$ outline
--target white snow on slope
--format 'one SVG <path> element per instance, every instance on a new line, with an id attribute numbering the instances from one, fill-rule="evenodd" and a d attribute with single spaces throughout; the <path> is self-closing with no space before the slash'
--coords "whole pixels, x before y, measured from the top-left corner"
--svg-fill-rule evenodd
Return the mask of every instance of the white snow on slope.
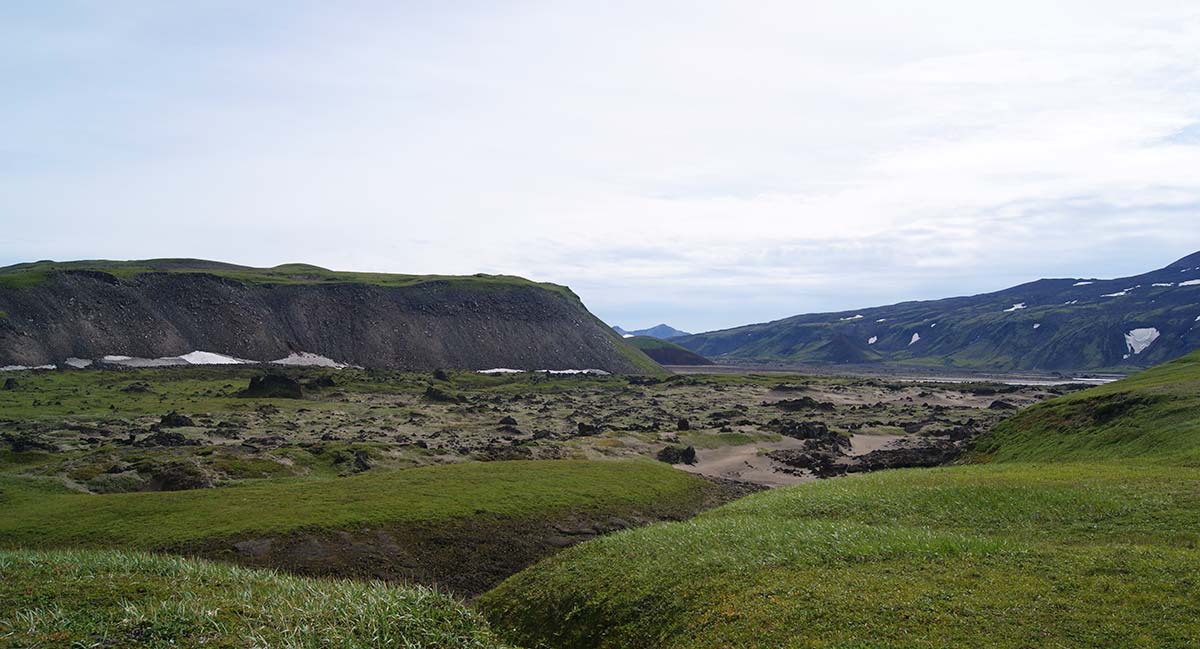
<path id="1" fill-rule="evenodd" d="M 623 334 L 622 337 L 627 339 L 637 337 L 633 334 Z"/>
<path id="2" fill-rule="evenodd" d="M 879 318 L 881 319 L 877 319 L 876 322 L 879 323 L 885 322 L 888 320 L 885 318 Z"/>
<path id="3" fill-rule="evenodd" d="M 1078 303 L 1078 300 L 1071 300 L 1063 303 L 1065 304 L 1063 305 L 1073 305 Z"/>
<path id="4" fill-rule="evenodd" d="M 525 370 L 506 368 L 491 368 L 493 369 L 479 370 L 477 373 L 489 375 L 498 374 L 508 374 L 523 373 Z"/>
<path id="5" fill-rule="evenodd" d="M 915 344 L 915 343 L 920 341 L 921 338 L 919 333 L 914 333 L 910 341 L 909 345 Z"/>
<path id="6" fill-rule="evenodd" d="M 1200 279 L 1190 280 L 1184 281 L 1179 283 L 1179 287 L 1192 286 L 1200 285 Z"/>
<path id="7" fill-rule="evenodd" d="M 1174 283 L 1153 283 L 1152 286 L 1155 287 L 1170 287 L 1174 286 Z"/>
<path id="8" fill-rule="evenodd" d="M 179 357 L 188 363 L 196 365 L 244 364 L 252 362 L 216 353 L 203 351 L 194 351 Z"/>
<path id="9" fill-rule="evenodd" d="M 1132 288 L 1129 288 L 1115 293 L 1107 294 L 1102 295 L 1101 297 L 1120 297 L 1128 295 Z"/>
<path id="10" fill-rule="evenodd" d="M 1073 284 L 1074 287 L 1089 285 L 1093 284 L 1095 282 L 1089 281 L 1081 281 Z"/>
<path id="11" fill-rule="evenodd" d="M 56 370 L 58 366 L 51 364 L 36 366 L 10 365 L 0 367 L 0 372 L 31 370 Z"/>
<path id="12" fill-rule="evenodd" d="M 876 343 L 879 337 L 875 336 L 871 336 L 868 340 L 868 345 L 872 345 Z M 1200 320 L 1200 318 L 1197 319 Z"/>
<path id="13" fill-rule="evenodd" d="M 318 367 L 343 368 L 347 367 L 347 365 L 316 354 L 305 352 L 298 353 L 292 352 L 288 357 L 272 361 L 273 364 L 292 366 L 314 366 Z"/>
<path id="14" fill-rule="evenodd" d="M 1004 312 L 1015 312 L 1015 311 L 1027 308 L 1025 303 L 1018 303 L 1013 305 L 1011 308 L 1005 309 Z"/>
<path id="15" fill-rule="evenodd" d="M 857 314 L 851 317 L 839 318 L 839 321 L 847 321 L 856 320 L 864 318 L 864 316 L 860 314 Z"/>
<path id="16" fill-rule="evenodd" d="M 1040 323 L 1036 323 L 1032 326 L 1035 330 L 1040 328 L 1041 324 Z"/>
<path id="17" fill-rule="evenodd" d="M 69 357 L 63 362 L 66 366 L 77 369 L 83 369 L 92 365 L 94 361 L 73 357 Z"/>
<path id="18" fill-rule="evenodd" d="M 1125 340 L 1129 351 L 1133 354 L 1139 354 L 1147 348 L 1160 337 L 1160 332 L 1155 328 L 1136 328 L 1125 334 Z"/>

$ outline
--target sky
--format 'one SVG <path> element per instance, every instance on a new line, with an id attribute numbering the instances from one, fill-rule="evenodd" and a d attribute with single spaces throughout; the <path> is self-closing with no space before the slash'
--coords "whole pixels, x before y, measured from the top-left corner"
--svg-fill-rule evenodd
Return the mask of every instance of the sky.
<path id="1" fill-rule="evenodd" d="M 503 273 L 569 285 L 605 321 L 631 329 L 662 323 L 702 332 L 793 315 L 991 291 L 1041 277 L 1118 277 L 1155 269 L 1200 249 L 1200 4 L 1193 1 L 876 1 L 398 2 L 20 1 L 0 3 L 0 265 L 42 259 L 196 257 L 260 266 L 299 261 L 343 270 L 454 274 Z"/>

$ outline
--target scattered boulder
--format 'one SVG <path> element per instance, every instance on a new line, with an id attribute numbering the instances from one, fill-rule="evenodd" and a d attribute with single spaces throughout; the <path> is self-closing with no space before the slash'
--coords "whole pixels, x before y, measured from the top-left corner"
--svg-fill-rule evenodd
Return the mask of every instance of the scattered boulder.
<path id="1" fill-rule="evenodd" d="M 438 381 L 447 382 L 451 381 L 451 376 L 446 370 L 438 368 L 433 373 L 433 378 Z"/>
<path id="2" fill-rule="evenodd" d="M 510 416 L 506 416 L 497 423 L 506 426 L 518 426 L 518 421 L 514 417 Z"/>
<path id="3" fill-rule="evenodd" d="M 175 411 L 172 411 L 161 417 L 159 426 L 164 428 L 181 427 L 191 427 L 195 426 L 194 421 L 190 418 Z"/>
<path id="4" fill-rule="evenodd" d="M 793 399 L 785 399 L 771 403 L 763 404 L 769 406 L 778 408 L 790 412 L 806 410 L 833 411 L 835 408 L 834 404 L 827 402 L 821 402 L 811 397 L 805 396 Z"/>
<path id="5" fill-rule="evenodd" d="M 685 464 L 692 465 L 696 463 L 696 452 L 693 446 L 682 447 L 678 446 L 666 446 L 657 453 L 656 458 L 660 461 L 673 465 L 678 464 Z"/>
<path id="6" fill-rule="evenodd" d="M 240 391 L 237 396 L 245 398 L 275 398 L 298 399 L 303 398 L 303 390 L 301 384 L 295 380 L 283 375 L 275 374 L 268 374 L 251 378 L 249 386 L 244 390 Z"/>
<path id="7" fill-rule="evenodd" d="M 353 467 L 355 472 L 361 472 L 369 470 L 372 465 L 370 460 L 370 456 L 368 451 L 364 449 L 359 449 L 354 452 L 354 460 Z"/>
<path id="8" fill-rule="evenodd" d="M 441 388 L 434 386 L 428 386 L 424 394 L 424 398 L 430 401 L 445 403 L 457 403 L 463 400 L 459 396 Z"/>
<path id="9" fill-rule="evenodd" d="M 682 431 L 687 431 L 691 430 L 691 426 L 689 420 L 686 418 L 679 418 L 677 422 L 677 430 Z"/>
<path id="10" fill-rule="evenodd" d="M 16 379 L 10 377 L 5 379 L 2 389 L 6 391 L 12 391 L 18 389 L 19 385 Z"/>
<path id="11" fill-rule="evenodd" d="M 194 446 L 199 445 L 199 441 L 189 439 L 182 434 L 176 431 L 155 430 L 152 434 L 136 442 L 136 446 L 144 447 L 157 446 L 165 447 Z"/>
<path id="12" fill-rule="evenodd" d="M 989 410 L 1014 410 L 1018 409 L 1018 406 L 1006 401 L 1001 400 L 997 400 L 992 402 L 989 406 Z"/>
<path id="13" fill-rule="evenodd" d="M 580 436 L 585 436 L 600 434 L 600 426 L 583 422 L 579 422 L 577 425 L 577 431 Z"/>

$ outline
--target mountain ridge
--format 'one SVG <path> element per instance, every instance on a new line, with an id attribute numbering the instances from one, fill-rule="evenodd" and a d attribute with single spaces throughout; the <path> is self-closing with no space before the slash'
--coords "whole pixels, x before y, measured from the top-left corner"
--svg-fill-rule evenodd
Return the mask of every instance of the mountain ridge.
<path id="1" fill-rule="evenodd" d="M 779 320 L 694 335 L 672 341 L 717 362 L 803 362 L 843 364 L 860 363 L 926 365 L 968 369 L 1068 371 L 1099 370 L 1134 370 L 1170 360 L 1200 347 L 1200 253 L 1194 253 L 1157 270 L 1125 278 L 1103 279 L 1068 278 L 1040 279 L 993 292 L 833 312 L 797 315 Z"/>

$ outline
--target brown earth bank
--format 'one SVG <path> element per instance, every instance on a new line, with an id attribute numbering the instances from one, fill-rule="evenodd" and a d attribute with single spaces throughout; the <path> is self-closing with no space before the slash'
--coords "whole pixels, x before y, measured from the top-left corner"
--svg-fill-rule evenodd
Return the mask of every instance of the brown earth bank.
<path id="1" fill-rule="evenodd" d="M 565 512 L 558 516 L 523 518 L 484 513 L 464 519 L 441 523 L 367 527 L 348 530 L 315 530 L 266 535 L 247 535 L 164 549 L 167 552 L 229 562 L 251 567 L 279 569 L 302 575 L 357 578 L 430 585 L 467 599 L 482 594 L 507 577 L 563 549 L 605 534 L 658 522 L 685 520 L 700 512 L 723 504 L 762 487 L 715 481 L 704 499 L 691 506 L 670 508 L 649 506 L 617 512 Z"/>

